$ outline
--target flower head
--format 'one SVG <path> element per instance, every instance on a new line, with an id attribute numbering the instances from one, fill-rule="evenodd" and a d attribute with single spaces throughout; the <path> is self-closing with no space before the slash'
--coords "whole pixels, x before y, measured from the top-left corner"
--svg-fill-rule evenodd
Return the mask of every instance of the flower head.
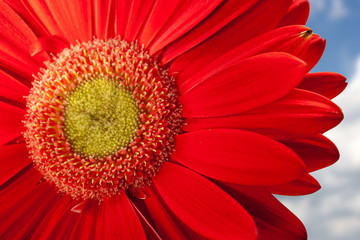
<path id="1" fill-rule="evenodd" d="M 173 150 L 175 137 L 181 130 L 182 121 L 180 104 L 177 99 L 177 91 L 174 80 L 167 72 L 159 67 L 140 46 L 116 39 L 106 41 L 96 40 L 76 45 L 63 51 L 50 63 L 46 63 L 46 67 L 35 80 L 27 100 L 27 114 L 25 118 L 26 131 L 24 135 L 35 166 L 49 182 L 54 183 L 61 192 L 68 194 L 75 198 L 95 198 L 99 200 L 119 194 L 127 190 L 132 191 L 150 184 L 151 179 L 168 159 Z"/>
<path id="2" fill-rule="evenodd" d="M 305 25 L 310 5 L 307 0 L 189 1 L 139 1 L 62 0 L 58 1 L 0 1 L 0 24 L 3 30 L 0 39 L 0 112 L 1 200 L 0 217 L 8 219 L 0 228 L 0 234 L 6 238 L 35 239 L 147 239 L 306 239 L 306 231 L 301 222 L 271 194 L 296 195 L 308 194 L 320 189 L 319 184 L 309 173 L 330 165 L 340 157 L 336 147 L 321 134 L 335 126 L 343 119 L 342 110 L 330 101 L 346 87 L 345 77 L 335 73 L 309 73 L 320 58 L 326 42 Z"/>

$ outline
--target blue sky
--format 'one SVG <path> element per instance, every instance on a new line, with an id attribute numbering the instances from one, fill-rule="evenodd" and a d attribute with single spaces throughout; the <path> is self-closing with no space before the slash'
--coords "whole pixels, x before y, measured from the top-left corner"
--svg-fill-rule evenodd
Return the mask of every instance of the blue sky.
<path id="1" fill-rule="evenodd" d="M 310 0 L 311 9 L 309 18 L 307 25 L 314 30 L 314 32 L 318 34 L 327 40 L 327 44 L 326 49 L 322 58 L 314 70 L 317 71 L 330 71 L 338 72 L 344 75 L 349 76 L 354 73 L 354 61 L 360 54 L 360 49 L 359 45 L 360 41 L 360 0 Z"/>
<path id="2" fill-rule="evenodd" d="M 340 73 L 347 77 L 349 84 L 346 90 L 334 100 L 343 110 L 345 117 L 344 121 L 337 127 L 325 134 L 339 147 L 341 155 L 340 159 L 335 165 L 314 174 L 322 186 L 321 190 L 309 196 L 293 197 L 281 197 L 281 201 L 293 211 L 304 223 L 308 231 L 309 240 L 360 240 L 360 112 L 360 26 L 360 0 L 309 0 L 311 7 L 309 20 L 307 25 L 327 40 L 327 46 L 324 54 L 318 65 L 314 68 L 313 72 L 331 71 Z"/>

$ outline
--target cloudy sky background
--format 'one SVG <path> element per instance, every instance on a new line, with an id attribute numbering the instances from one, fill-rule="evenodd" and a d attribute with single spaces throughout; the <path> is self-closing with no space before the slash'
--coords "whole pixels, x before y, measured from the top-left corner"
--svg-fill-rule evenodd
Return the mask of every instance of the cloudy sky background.
<path id="1" fill-rule="evenodd" d="M 327 46 L 323 57 L 312 72 L 319 72 L 330 71 L 337 72 L 347 77 L 349 84 L 346 90 L 338 97 L 333 100 L 342 108 L 346 119 L 337 127 L 326 134 L 339 148 L 341 155 L 340 160 L 334 165 L 312 175 L 322 184 L 322 189 L 312 195 L 297 197 L 281 197 L 281 201 L 293 211 L 304 223 L 308 231 L 309 240 L 360 240 L 360 234 L 360 25 L 360 0 L 310 0 L 311 10 L 307 25 L 327 40 Z"/>

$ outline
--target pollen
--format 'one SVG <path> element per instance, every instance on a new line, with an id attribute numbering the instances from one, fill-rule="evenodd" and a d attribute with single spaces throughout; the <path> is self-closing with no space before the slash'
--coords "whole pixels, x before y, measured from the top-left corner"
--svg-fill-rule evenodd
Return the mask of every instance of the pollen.
<path id="1" fill-rule="evenodd" d="M 140 122 L 139 110 L 135 99 L 132 95 L 130 91 L 122 87 L 117 83 L 108 79 L 99 78 L 88 80 L 79 85 L 66 100 L 67 104 L 65 111 L 65 136 L 72 144 L 74 151 L 84 157 L 104 157 L 110 154 L 114 154 L 120 149 L 126 147 L 135 136 Z"/>
<path id="2" fill-rule="evenodd" d="M 181 133 L 183 121 L 174 77 L 168 74 L 167 70 L 158 64 L 155 58 L 149 56 L 146 50 L 136 43 L 132 43 L 116 38 L 105 41 L 96 39 L 89 42 L 79 43 L 64 50 L 50 61 L 35 77 L 31 91 L 27 99 L 27 113 L 24 121 L 26 129 L 24 136 L 35 166 L 43 175 L 45 180 L 52 184 L 62 193 L 71 195 L 75 199 L 84 199 L 93 198 L 99 200 L 127 192 L 135 195 L 145 186 L 151 184 L 153 178 L 161 169 L 164 162 L 168 161 L 175 144 L 175 136 Z"/>

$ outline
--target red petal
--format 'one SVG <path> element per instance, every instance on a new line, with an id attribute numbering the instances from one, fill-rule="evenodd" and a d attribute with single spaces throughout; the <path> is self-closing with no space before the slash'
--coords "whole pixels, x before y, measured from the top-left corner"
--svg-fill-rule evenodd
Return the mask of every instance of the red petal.
<path id="1" fill-rule="evenodd" d="M 309 0 L 293 0 L 293 2 L 287 13 L 284 17 L 279 24 L 279 26 L 294 25 L 305 25 L 309 16 L 310 9 L 310 5 L 308 1 Z"/>
<path id="2" fill-rule="evenodd" d="M 2 0 L 0 3 L 0 17 L 1 35 L 1 39 L 13 45 L 22 52 L 29 53 L 29 49 L 33 41 L 36 41 L 37 37 L 30 28 L 21 18 L 16 12 L 5 3 Z"/>
<path id="3" fill-rule="evenodd" d="M 20 17 L 5 3 L 1 1 L 0 4 L 0 25 L 1 29 L 0 48 L 0 65 L 6 68 L 23 76 L 31 78 L 33 74 L 37 72 L 40 66 L 30 57 L 29 49 L 33 41 L 37 39 L 35 35 L 32 31 Z"/>
<path id="4" fill-rule="evenodd" d="M 145 47 L 148 47 L 151 54 L 156 52 L 183 35 L 205 18 L 221 3 L 221 0 L 215 0 L 211 1 L 203 0 L 171 0 L 171 5 L 169 0 L 158 0 L 155 5 L 146 23 L 139 41 L 145 42 Z"/>
<path id="5" fill-rule="evenodd" d="M 161 61 L 163 65 L 180 55 L 202 42 L 231 22 L 233 20 L 251 7 L 258 0 L 240 1 L 234 0 L 230 0 L 225 2 L 217 7 L 206 19 L 201 22 L 185 35 L 169 45 L 162 54 L 162 58 Z"/>
<path id="6" fill-rule="evenodd" d="M 4 184 L 5 182 L 16 174 L 21 170 L 31 163 L 32 161 L 28 156 L 28 152 L 25 144 L 12 144 L 14 145 L 10 145 L 2 146 L 0 148 L 0 162 L 2 167 L 0 169 L 0 185 Z"/>
<path id="7" fill-rule="evenodd" d="M 1 191 L 0 200 L 1 204 L 5 204 L 0 208 L 1 214 L 4 214 L 6 213 L 6 211 L 10 212 L 17 209 L 17 206 L 13 203 L 19 201 L 24 198 L 37 188 L 39 182 L 42 177 L 40 173 L 30 166 L 29 166 L 24 169 L 14 178 L 10 181 L 6 182 L 7 183 L 1 185 Z M 3 231 L 7 227 L 2 225 L 1 223 L 0 228 Z M 11 209 L 7 206 L 14 206 L 14 209 Z M 1 215 L 1 219 L 5 219 L 3 215 Z M 12 201 L 8 201 L 9 198 Z M 12 216 L 15 217 L 17 216 Z"/>
<path id="8" fill-rule="evenodd" d="M 290 26 L 282 28 L 276 29 L 261 35 L 231 50 L 207 65 L 203 68 L 199 69 L 195 72 L 180 73 L 176 74 L 180 87 L 188 82 L 199 81 L 195 79 L 202 79 L 208 76 L 214 75 L 244 60 L 255 55 L 267 52 L 286 52 L 296 56 L 305 52 L 308 48 L 311 41 L 312 31 L 308 28 L 304 26 Z"/>
<path id="9" fill-rule="evenodd" d="M 347 85 L 345 77 L 337 73 L 329 72 L 320 72 L 318 73 L 310 73 L 306 74 L 304 79 L 303 80 L 297 87 L 303 89 L 315 92 L 320 94 L 326 97 L 331 99 L 335 97 L 343 91 Z"/>
<path id="10" fill-rule="evenodd" d="M 152 180 L 159 194 L 172 212 L 186 225 L 202 236 L 209 239 L 256 239 L 257 232 L 251 216 L 232 198 L 213 183 L 192 171 L 180 166 L 168 162 L 163 165 L 161 172 Z"/>
<path id="11" fill-rule="evenodd" d="M 179 57 L 171 64 L 171 71 L 181 74 L 185 74 L 190 76 L 207 65 L 215 59 L 219 58 L 223 54 L 256 36 L 273 29 L 277 25 L 279 21 L 285 14 L 292 1 L 290 0 L 278 0 L 275 5 L 273 0 L 263 0 L 260 1 L 229 24 L 205 41 Z"/>
<path id="12" fill-rule="evenodd" d="M 80 215 L 71 211 L 65 211 L 64 214 L 63 218 L 57 220 L 59 221 L 51 233 L 50 237 L 49 238 L 45 238 L 43 239 L 60 240 L 67 239 L 71 239 L 71 234 L 73 229 L 74 231 L 74 226 L 76 226 L 76 223 Z M 86 230 L 89 231 L 89 229 Z"/>
<path id="13" fill-rule="evenodd" d="M 284 96 L 301 81 L 305 73 L 305 63 L 289 54 L 272 52 L 255 56 L 247 59 L 231 67 L 208 78 L 203 78 L 190 80 L 179 87 L 183 94 L 179 99 L 183 105 L 183 116 L 188 117 L 210 117 L 228 115 L 234 114 L 255 108 L 269 103 Z"/>
<path id="14" fill-rule="evenodd" d="M 42 14 L 37 15 L 32 8 L 31 5 L 40 4 L 36 0 L 28 1 L 19 1 L 5 0 L 5 1 L 24 21 L 35 35 L 39 37 L 42 36 L 46 38 L 47 35 L 52 35 L 49 31 L 44 25 L 38 17 Z M 51 60 L 49 55 L 46 53 L 37 54 L 35 57 L 30 50 L 30 55 L 41 65 L 43 65 L 43 62 Z M 52 19 L 48 10 L 45 14 L 48 18 Z M 57 36 L 63 36 L 60 32 L 55 31 Z M 32 49 L 32 46 L 27 46 L 26 52 L 29 53 L 28 49 Z M 44 4 L 43 1 L 42 1 L 41 5 Z M 35 41 L 33 39 L 31 42 Z"/>
<path id="15" fill-rule="evenodd" d="M 103 218 L 101 218 L 100 214 L 102 208 L 97 201 L 93 200 L 89 200 L 84 203 L 83 211 L 82 209 L 80 216 L 78 217 L 76 222 L 72 228 L 72 233 L 70 239 L 79 239 L 83 240 L 92 239 L 101 239 L 97 236 L 101 236 L 103 234 L 102 230 L 104 222 L 99 220 Z M 77 215 L 78 213 L 73 212 Z M 98 235 L 98 231 L 100 232 Z"/>
<path id="16" fill-rule="evenodd" d="M 46 5 L 51 12 L 51 14 L 54 18 L 60 29 L 65 33 L 67 38 L 72 44 L 76 44 L 77 41 L 86 42 L 92 40 L 93 35 L 92 30 L 92 5 L 91 0 L 81 0 L 77 1 L 69 0 L 63 0 L 61 1 L 47 1 Z"/>
<path id="17" fill-rule="evenodd" d="M 40 53 L 44 53 L 44 52 L 53 54 L 54 55 L 58 54 L 58 53 L 62 52 L 63 49 L 66 48 L 70 47 L 69 43 L 65 40 L 57 36 L 51 35 L 53 36 L 50 36 L 42 37 L 36 40 L 31 47 L 30 52 L 32 56 L 38 55 Z"/>
<path id="18" fill-rule="evenodd" d="M 67 37 L 65 35 L 59 27 L 57 23 L 48 6 L 48 1 L 38 0 L 32 0 L 30 1 L 21 1 L 25 8 L 26 15 L 31 15 L 26 17 L 27 22 L 31 23 L 31 26 L 37 30 L 39 36 L 54 35 L 58 36 L 64 39 Z M 21 11 L 22 14 L 25 11 Z"/>
<path id="19" fill-rule="evenodd" d="M 127 20 L 126 29 L 124 32 L 124 39 L 130 42 L 134 41 L 138 35 L 151 10 L 154 4 L 155 0 L 133 0 L 130 4 L 128 13 L 129 15 Z"/>
<path id="20" fill-rule="evenodd" d="M 27 96 L 29 92 L 29 88 L 14 78 L 10 75 L 1 70 L 0 71 L 0 96 L 3 97 L 23 103 L 27 102 L 26 101 L 24 97 L 25 96 Z"/>
<path id="21" fill-rule="evenodd" d="M 0 135 L 0 146 L 4 146 L 3 145 L 11 142 L 11 141 L 15 139 L 21 135 L 21 133 L 14 133 L 12 134 Z"/>
<path id="22" fill-rule="evenodd" d="M 6 219 L 6 221 L 2 221 L 0 228 L 0 235 L 4 239 L 30 239 L 33 232 L 51 207 L 57 200 L 59 196 L 52 189 L 47 183 L 36 185 L 40 178 L 38 172 L 32 168 L 26 168 L 18 178 L 4 187 L 1 193 L 0 202 L 1 206 L 0 211 L 0 219 Z"/>
<path id="23" fill-rule="evenodd" d="M 313 37 L 308 50 L 303 54 L 297 57 L 299 57 L 300 58 L 308 64 L 307 71 L 308 72 L 317 64 L 321 57 L 325 49 L 326 41 L 316 34 L 313 34 Z"/>
<path id="24" fill-rule="evenodd" d="M 116 18 L 115 25 L 115 35 L 122 36 L 124 36 L 125 31 L 127 27 L 129 14 L 131 9 L 131 1 L 125 0 L 119 0 L 114 2 L 115 6 L 115 20 Z"/>
<path id="25" fill-rule="evenodd" d="M 46 215 L 35 231 L 34 235 L 31 237 L 34 239 L 55 239 L 55 236 L 51 236 L 55 234 L 58 237 L 64 239 L 68 238 L 64 232 L 58 230 L 58 226 L 61 222 L 66 216 L 66 215 L 71 214 L 74 219 L 80 214 L 70 212 L 70 210 L 73 204 L 74 200 L 68 195 L 54 202 L 52 208 L 48 211 Z"/>
<path id="26" fill-rule="evenodd" d="M 283 143 L 288 146 L 294 150 L 302 159 L 306 166 L 308 172 L 312 172 L 329 166 L 335 163 L 339 158 L 339 153 L 334 143 L 333 143 L 323 135 L 319 134 L 319 135 L 304 139 L 300 139 L 289 141 Z"/>
<path id="27" fill-rule="evenodd" d="M 49 10 L 43 0 L 37 0 L 25 1 L 21 1 L 5 0 L 5 2 L 19 14 L 26 24 L 27 23 L 36 36 L 40 37 L 40 39 L 47 38 L 50 36 L 54 36 L 64 38 L 64 34 L 59 30 L 57 25 L 54 21 Z M 43 52 L 40 54 L 32 54 L 32 51 L 34 40 L 32 40 L 31 46 L 27 48 L 26 53 L 30 48 L 30 54 L 38 63 L 42 65 L 44 61 L 48 61 L 51 60 L 49 55 L 47 53 L 40 51 L 36 52 L 38 53 Z M 35 49 L 39 50 L 38 46 L 35 46 Z M 57 52 L 50 49 L 49 53 L 50 52 Z M 35 44 L 38 45 L 36 41 L 35 39 Z M 44 20 L 44 23 L 41 21 Z M 35 14 L 35 10 L 37 11 Z"/>
<path id="28" fill-rule="evenodd" d="M 136 198 L 132 199 L 131 198 L 131 202 L 132 206 L 136 212 L 143 227 L 143 229 L 147 238 L 147 239 L 156 240 L 163 240 L 155 229 L 150 221 L 152 221 L 147 213 L 147 210 L 145 210 L 145 205 L 143 201 L 145 199 L 138 199 L 138 198 L 134 196 Z M 134 202 L 135 201 L 141 201 L 141 204 L 142 209 L 139 209 Z M 144 196 L 145 198 L 145 194 L 144 192 Z"/>
<path id="29" fill-rule="evenodd" d="M 36 63 L 32 61 L 28 55 L 26 55 L 13 45 L 11 45 L 7 42 L 3 42 L 3 39 L 0 39 L 0 66 L 10 71 L 22 76 L 29 80 L 32 79 L 32 75 L 38 72 L 39 68 L 39 67 Z"/>
<path id="30" fill-rule="evenodd" d="M 33 29 L 35 34 L 38 36 L 43 36 L 47 34 L 48 34 L 48 32 L 36 15 L 30 6 L 29 1 L 22 1 L 4 0 L 14 11 L 18 13 L 18 14 L 24 21 L 30 25 L 31 23 L 31 29 Z M 34 3 L 34 0 L 30 1 Z"/>
<path id="31" fill-rule="evenodd" d="M 143 25 L 143 29 L 139 37 L 140 42 L 144 44 L 146 48 L 149 45 L 156 35 L 162 28 L 167 21 L 169 19 L 176 9 L 181 7 L 181 2 L 180 0 L 176 0 L 169 2 L 162 0 L 158 0 L 160 1 L 154 1 L 154 3 L 150 12 L 147 18 L 144 22 Z"/>
<path id="32" fill-rule="evenodd" d="M 262 107 L 251 110 L 242 114 L 215 118 L 187 118 L 184 127 L 184 131 L 193 131 L 202 129 L 225 128 L 242 129 L 252 131 L 278 139 L 283 140 L 309 136 L 327 131 L 337 125 L 342 120 L 343 116 L 340 108 L 328 99 L 317 94 L 299 89 L 294 89 L 286 96 L 272 103 Z"/>
<path id="33" fill-rule="evenodd" d="M 221 57 L 222 59 L 229 58 L 233 61 L 237 59 L 245 58 L 256 55 L 261 53 L 270 52 L 286 52 L 296 56 L 300 54 L 305 52 L 308 48 L 312 38 L 312 30 L 305 26 L 297 25 L 292 26 L 288 26 L 272 30 L 263 34 L 244 43 L 233 49 L 226 54 Z"/>
<path id="34" fill-rule="evenodd" d="M 101 231 L 99 236 L 103 236 L 99 239 L 132 239 L 136 240 L 141 239 L 146 239 L 146 237 L 139 219 L 138 218 L 135 211 L 132 206 L 126 194 L 122 194 L 119 196 L 115 196 L 105 200 L 102 204 L 105 204 L 100 212 L 100 219 L 98 220 L 97 227 L 96 231 Z"/>
<path id="35" fill-rule="evenodd" d="M 109 32 L 111 24 L 116 21 L 115 20 L 114 5 L 115 4 L 113 0 L 93 0 L 93 12 L 94 34 L 97 38 L 101 39 L 105 39 L 109 36 Z"/>
<path id="36" fill-rule="evenodd" d="M 172 217 L 168 211 L 159 197 L 150 189 L 148 189 L 146 198 L 144 201 L 152 219 L 161 236 L 165 239 L 172 239 L 177 240 L 186 239 L 189 237 L 186 236 L 184 231 L 176 221 L 176 219 Z"/>
<path id="37" fill-rule="evenodd" d="M 274 194 L 287 195 L 294 196 L 311 194 L 319 190 L 321 187 L 317 180 L 310 175 L 309 174 L 305 174 L 305 175 L 291 182 L 283 184 L 270 186 L 268 188 L 270 192 Z"/>
<path id="38" fill-rule="evenodd" d="M 243 205 L 248 212 L 252 215 L 257 225 L 259 233 L 258 239 L 261 240 L 303 240 L 307 239 L 306 229 L 298 218 L 294 215 L 266 190 L 258 188 L 246 187 L 238 185 L 231 185 L 227 184 L 228 188 L 226 189 L 228 193 L 236 199 L 239 203 Z"/>
<path id="39" fill-rule="evenodd" d="M 255 133 L 240 130 L 226 129 L 216 129 L 212 130 L 204 130 L 177 135 L 175 151 L 172 155 L 172 159 L 208 177 L 226 182 L 248 185 L 270 185 L 289 182 L 297 178 L 305 173 L 305 166 L 301 160 L 291 149 L 272 139 Z"/>
<path id="40" fill-rule="evenodd" d="M 0 101 L 0 136 L 17 134 L 17 136 L 18 136 L 25 130 L 24 125 L 22 122 L 23 118 L 24 118 L 25 110 L 5 103 Z"/>

